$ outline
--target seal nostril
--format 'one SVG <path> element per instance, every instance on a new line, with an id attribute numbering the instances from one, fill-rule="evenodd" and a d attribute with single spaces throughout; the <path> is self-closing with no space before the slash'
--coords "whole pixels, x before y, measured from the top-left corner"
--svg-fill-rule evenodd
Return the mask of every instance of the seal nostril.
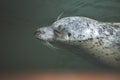
<path id="1" fill-rule="evenodd" d="M 34 34 L 34 36 L 39 36 L 37 35 L 41 34 L 41 31 L 35 31 Z"/>
<path id="2" fill-rule="evenodd" d="M 37 33 L 41 34 L 42 32 L 41 31 L 37 31 Z"/>

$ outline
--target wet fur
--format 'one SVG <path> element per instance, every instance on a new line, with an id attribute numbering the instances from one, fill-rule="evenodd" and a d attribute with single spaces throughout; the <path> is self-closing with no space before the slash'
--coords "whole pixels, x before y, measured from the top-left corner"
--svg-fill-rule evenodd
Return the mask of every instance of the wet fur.
<path id="1" fill-rule="evenodd" d="M 100 61 L 101 62 L 107 65 L 115 67 L 120 67 L 120 23 L 109 23 L 99 22 L 99 21 L 84 17 L 79 17 L 73 16 L 75 17 L 66 17 L 59 20 L 58 20 L 52 24 L 49 28 L 51 28 L 53 31 L 54 35 L 51 36 L 51 40 L 52 42 L 56 42 L 60 43 L 69 44 L 70 46 L 75 45 L 79 47 L 80 46 L 88 52 L 88 54 L 89 54 Z M 37 38 L 42 39 L 41 37 L 39 38 L 39 37 Z M 44 29 L 44 28 L 45 27 L 41 28 Z M 47 40 L 47 37 L 46 38 Z"/>

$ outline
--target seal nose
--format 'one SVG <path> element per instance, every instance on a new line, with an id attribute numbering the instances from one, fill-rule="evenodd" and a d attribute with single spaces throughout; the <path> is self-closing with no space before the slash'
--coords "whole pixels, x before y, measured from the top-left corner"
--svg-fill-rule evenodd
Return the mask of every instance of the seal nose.
<path id="1" fill-rule="evenodd" d="M 41 31 L 35 31 L 34 34 L 35 37 L 38 37 L 41 33 Z"/>

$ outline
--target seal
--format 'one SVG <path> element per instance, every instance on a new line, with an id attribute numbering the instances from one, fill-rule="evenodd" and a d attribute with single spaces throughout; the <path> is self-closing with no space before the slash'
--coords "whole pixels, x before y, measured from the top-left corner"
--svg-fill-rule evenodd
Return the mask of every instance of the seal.
<path id="1" fill-rule="evenodd" d="M 58 43 L 69 44 L 71 46 L 77 46 L 79 48 L 80 46 L 88 52 L 87 54 L 88 54 L 97 59 L 101 62 L 107 65 L 115 67 L 120 67 L 120 23 L 116 23 L 104 22 L 99 21 L 85 17 L 74 16 L 72 17 L 65 17 L 60 19 L 56 21 L 51 25 L 47 27 L 38 28 L 35 33 L 35 37 L 41 40 L 52 43 L 56 42 Z"/>

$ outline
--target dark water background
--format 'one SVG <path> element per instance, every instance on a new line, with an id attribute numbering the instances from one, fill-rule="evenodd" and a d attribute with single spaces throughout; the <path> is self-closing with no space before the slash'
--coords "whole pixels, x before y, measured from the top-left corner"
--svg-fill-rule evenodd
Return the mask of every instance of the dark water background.
<path id="1" fill-rule="evenodd" d="M 33 34 L 36 29 L 36 28 L 50 25 L 53 22 L 57 19 L 58 15 L 63 12 L 65 13 L 61 16 L 63 17 L 70 16 L 84 16 L 102 21 L 111 22 L 120 22 L 120 0 L 0 0 L 0 51 L 0 69 L 1 71 L 22 70 L 45 70 L 49 69 L 64 70 L 78 70 L 105 69 L 99 65 L 94 64 L 90 62 L 86 59 L 80 56 L 76 55 L 72 52 L 67 49 L 57 49 L 59 50 L 52 49 L 44 45 L 38 40 L 34 38 Z M 82 52 L 83 51 L 79 52 L 82 53 Z"/>

